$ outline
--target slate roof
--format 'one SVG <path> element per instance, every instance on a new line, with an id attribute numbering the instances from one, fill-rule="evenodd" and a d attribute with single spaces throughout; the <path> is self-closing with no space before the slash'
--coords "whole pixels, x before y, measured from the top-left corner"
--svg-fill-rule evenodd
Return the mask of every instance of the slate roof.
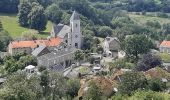
<path id="1" fill-rule="evenodd" d="M 75 11 L 74 11 L 70 19 L 71 20 L 80 20 L 79 14 Z"/>
<path id="2" fill-rule="evenodd" d="M 53 23 L 53 28 L 55 33 L 59 33 L 64 26 L 64 24 L 59 23 L 58 25 L 54 24 Z"/>
<path id="3" fill-rule="evenodd" d="M 71 30 L 70 26 L 64 25 L 61 30 L 57 33 L 57 36 L 63 39 L 67 34 L 71 32 Z"/>
<path id="4" fill-rule="evenodd" d="M 106 37 L 106 39 L 108 42 L 109 43 L 110 43 L 115 40 L 118 42 L 119 42 L 118 38 L 116 37 Z"/>
<path id="5" fill-rule="evenodd" d="M 58 72 L 64 71 L 65 68 L 63 68 L 65 67 L 60 64 L 57 64 L 55 65 L 51 67 L 50 66 L 50 70 L 55 71 L 60 71 Z"/>
<path id="6" fill-rule="evenodd" d="M 37 56 L 47 47 L 45 46 L 40 45 L 39 47 L 35 49 L 32 53 L 33 56 Z"/>
<path id="7" fill-rule="evenodd" d="M 48 53 L 37 58 L 40 59 L 44 59 L 48 60 L 49 59 L 53 59 L 59 56 L 60 56 L 71 53 L 75 52 L 76 50 L 77 49 L 73 48 L 69 47 L 71 48 L 65 48 L 58 51 L 54 51 L 50 53 Z"/>

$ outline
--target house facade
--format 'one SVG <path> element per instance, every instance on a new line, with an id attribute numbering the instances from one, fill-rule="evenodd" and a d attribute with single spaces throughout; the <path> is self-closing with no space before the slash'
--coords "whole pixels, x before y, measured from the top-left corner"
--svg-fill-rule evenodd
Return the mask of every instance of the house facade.
<path id="1" fill-rule="evenodd" d="M 12 55 L 18 53 L 24 52 L 28 54 L 31 54 L 34 50 L 40 46 L 45 46 L 49 49 L 51 49 L 49 50 L 53 49 L 62 43 L 62 39 L 57 37 L 58 38 L 53 38 L 45 40 L 39 40 L 25 41 L 13 41 L 9 44 L 8 48 L 8 52 Z"/>
<path id="2" fill-rule="evenodd" d="M 160 44 L 159 49 L 161 53 L 169 53 L 170 55 L 170 41 L 164 41 Z"/>
<path id="3" fill-rule="evenodd" d="M 67 48 L 59 48 L 57 49 L 56 47 L 56 50 L 50 53 L 48 53 L 37 58 L 38 62 L 38 65 L 41 66 L 45 66 L 49 69 L 54 70 L 61 70 L 61 66 L 63 70 L 64 69 L 70 66 L 71 66 L 71 65 L 74 61 L 74 53 L 75 53 L 77 49 L 75 48 L 69 47 Z M 59 67 L 60 65 L 60 69 Z"/>
<path id="4" fill-rule="evenodd" d="M 106 37 L 103 43 L 103 48 L 104 52 L 107 56 L 116 57 L 118 56 L 118 52 L 120 49 L 120 44 L 118 38 L 114 37 Z"/>

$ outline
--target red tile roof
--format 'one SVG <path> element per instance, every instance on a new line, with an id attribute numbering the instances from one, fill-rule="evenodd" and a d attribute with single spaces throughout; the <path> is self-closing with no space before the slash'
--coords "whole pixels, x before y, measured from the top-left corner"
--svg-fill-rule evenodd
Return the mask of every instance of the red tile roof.
<path id="1" fill-rule="evenodd" d="M 58 46 L 62 41 L 62 39 L 60 38 L 51 38 L 53 39 L 45 40 L 39 40 L 25 41 L 15 41 L 11 42 L 9 46 L 12 48 L 22 48 L 26 47 L 35 48 L 39 45 L 43 45 L 48 47 L 53 46 Z"/>
<path id="2" fill-rule="evenodd" d="M 165 47 L 170 47 L 170 41 L 164 41 L 159 45 Z"/>

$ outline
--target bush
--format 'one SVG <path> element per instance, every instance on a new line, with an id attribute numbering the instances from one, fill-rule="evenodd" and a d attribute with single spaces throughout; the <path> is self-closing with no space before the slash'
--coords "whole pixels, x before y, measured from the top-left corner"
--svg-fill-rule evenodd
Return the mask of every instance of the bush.
<path id="1" fill-rule="evenodd" d="M 169 100 L 170 97 L 169 94 L 160 93 L 151 91 L 140 91 L 142 90 L 138 91 L 131 97 L 131 100 Z"/>
<path id="2" fill-rule="evenodd" d="M 102 26 L 99 30 L 99 32 L 98 36 L 105 38 L 105 37 L 113 35 L 112 34 L 112 29 L 110 27 L 106 26 Z"/>

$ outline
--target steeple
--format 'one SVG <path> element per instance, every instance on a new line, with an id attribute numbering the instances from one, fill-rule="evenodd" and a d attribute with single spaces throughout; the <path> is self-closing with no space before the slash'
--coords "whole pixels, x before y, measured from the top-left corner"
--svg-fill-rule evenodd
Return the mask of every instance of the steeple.
<path id="1" fill-rule="evenodd" d="M 74 11 L 70 19 L 71 21 L 76 20 L 80 20 L 79 14 L 74 10 Z"/>

